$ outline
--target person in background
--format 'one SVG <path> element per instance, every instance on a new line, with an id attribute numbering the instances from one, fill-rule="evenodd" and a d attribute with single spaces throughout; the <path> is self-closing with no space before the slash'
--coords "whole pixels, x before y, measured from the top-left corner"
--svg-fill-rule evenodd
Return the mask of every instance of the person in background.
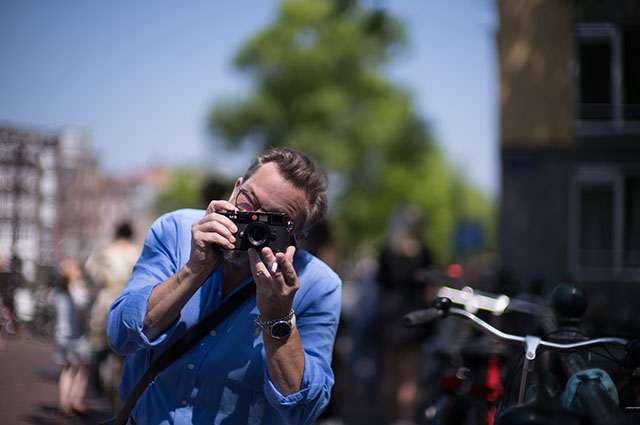
<path id="1" fill-rule="evenodd" d="M 13 334 L 18 330 L 18 323 L 16 319 L 16 309 L 15 298 L 16 290 L 21 287 L 24 279 L 22 273 L 22 259 L 16 255 L 13 255 L 10 261 L 8 273 L 3 273 L 2 280 L 0 283 L 0 297 L 2 301 L 2 315 L 4 323 L 3 329 L 8 333 Z M 2 266 L 2 261 L 0 261 L 0 266 Z"/>
<path id="2" fill-rule="evenodd" d="M 82 271 L 77 262 L 71 259 L 65 259 L 60 262 L 58 267 L 59 279 L 58 283 L 51 293 L 51 298 L 56 310 L 54 333 L 54 340 L 55 346 L 54 361 L 63 367 L 58 381 L 59 393 L 59 412 L 66 417 L 72 417 L 77 414 L 85 415 L 87 411 L 84 401 L 88 383 L 91 351 L 88 339 L 85 333 L 86 312 L 90 299 L 88 287 L 82 278 Z"/>
<path id="3" fill-rule="evenodd" d="M 206 209 L 211 200 L 222 199 L 227 199 L 230 193 L 229 190 L 233 182 L 217 176 L 209 176 L 203 183 L 200 189 L 200 197 L 202 201 L 202 208 Z"/>
<path id="4" fill-rule="evenodd" d="M 11 334 L 15 333 L 15 326 L 10 307 L 6 305 L 8 297 L 9 271 L 4 269 L 4 262 L 2 254 L 0 252 L 0 327 L 0 349 L 2 348 L 2 344 L 4 340 L 4 336 L 7 334 Z"/>
<path id="5" fill-rule="evenodd" d="M 422 215 L 417 207 L 410 205 L 403 205 L 396 208 L 390 217 L 387 237 L 380 254 L 377 280 L 379 285 L 379 301 L 375 328 L 382 352 L 382 396 L 389 422 L 396 424 L 408 424 L 416 422 L 420 387 L 419 384 L 422 344 L 432 330 L 426 327 L 406 328 L 402 322 L 403 316 L 411 311 L 427 307 L 427 300 L 431 299 L 434 293 L 434 289 L 426 277 L 428 268 L 432 266 L 432 257 L 430 251 L 423 240 L 423 228 Z"/>
<path id="6" fill-rule="evenodd" d="M 131 415 L 137 425 L 156 424 L 309 424 L 326 408 L 334 381 L 331 359 L 340 310 L 341 280 L 330 267 L 306 251 L 296 249 L 295 243 L 327 215 L 327 175 L 309 156 L 288 148 L 273 148 L 253 160 L 243 177 L 238 177 L 228 200 L 212 200 L 206 210 L 183 209 L 163 215 L 150 227 L 141 256 L 125 289 L 109 309 L 108 334 L 111 347 L 126 356 L 120 393 L 124 401 L 145 371 L 164 349 L 182 336 L 234 292 L 254 281 L 257 291 L 193 348 L 161 372 L 137 401 Z M 236 250 L 234 243 L 242 237 L 236 224 L 226 213 L 237 211 L 264 213 L 283 213 L 294 223 L 285 252 L 274 252 L 268 245 L 260 249 Z"/>
<path id="7" fill-rule="evenodd" d="M 122 222 L 116 228 L 114 241 L 91 256 L 85 264 L 85 270 L 92 281 L 96 291 L 96 295 L 91 310 L 89 322 L 89 337 L 93 353 L 95 373 L 100 389 L 110 398 L 114 414 L 121 406 L 121 401 L 117 391 L 120 381 L 124 357 L 113 352 L 109 346 L 106 330 L 106 323 L 108 311 L 110 306 L 123 290 L 141 251 L 141 247 L 133 242 L 133 230 L 130 222 Z"/>

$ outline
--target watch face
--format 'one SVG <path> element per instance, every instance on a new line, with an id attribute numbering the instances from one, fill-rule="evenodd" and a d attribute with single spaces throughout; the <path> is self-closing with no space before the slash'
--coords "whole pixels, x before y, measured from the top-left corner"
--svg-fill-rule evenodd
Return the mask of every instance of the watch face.
<path id="1" fill-rule="evenodd" d="M 288 321 L 281 321 L 274 324 L 271 328 L 271 336 L 278 339 L 286 338 L 291 332 L 291 326 Z"/>

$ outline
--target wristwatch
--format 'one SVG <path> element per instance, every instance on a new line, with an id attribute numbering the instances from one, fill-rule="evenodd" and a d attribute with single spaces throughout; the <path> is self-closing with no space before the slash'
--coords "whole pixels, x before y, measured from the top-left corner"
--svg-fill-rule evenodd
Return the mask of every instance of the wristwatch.
<path id="1" fill-rule="evenodd" d="M 287 315 L 274 319 L 266 321 L 261 321 L 259 314 L 254 320 L 255 324 L 270 336 L 275 339 L 286 339 L 291 333 L 296 324 L 296 319 L 293 308 Z"/>

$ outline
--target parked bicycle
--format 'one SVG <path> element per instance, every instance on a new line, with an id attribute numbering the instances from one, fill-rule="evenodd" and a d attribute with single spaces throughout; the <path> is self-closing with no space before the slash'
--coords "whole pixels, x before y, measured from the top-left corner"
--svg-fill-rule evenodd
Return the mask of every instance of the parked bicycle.
<path id="1" fill-rule="evenodd" d="M 544 337 L 529 335 L 524 336 L 506 333 L 494 327 L 469 311 L 454 306 L 449 297 L 436 298 L 431 308 L 410 313 L 404 319 L 406 326 L 419 326 L 449 316 L 463 318 L 475 328 L 498 342 L 519 345 L 523 348 L 521 361 L 512 362 L 506 374 L 489 367 L 484 368 L 484 397 L 470 397 L 472 385 L 480 381 L 469 380 L 465 391 L 455 390 L 454 396 L 447 399 L 450 408 L 436 411 L 430 424 L 492 424 L 503 425 L 542 424 L 615 424 L 640 423 L 637 409 L 640 405 L 640 342 L 617 337 L 587 338 L 578 329 L 579 320 L 586 309 L 586 299 L 576 295 L 575 287 L 560 286 L 555 290 L 552 302 L 560 327 L 548 322 L 545 327 L 554 329 Z M 624 373 L 613 374 L 619 381 L 614 382 L 612 375 L 600 367 L 594 359 L 595 355 L 607 357 L 608 363 L 619 363 Z M 497 351 L 501 344 L 489 343 L 486 347 L 494 347 L 494 352 L 478 350 L 476 354 L 481 358 L 493 358 L 496 365 L 505 358 L 505 353 Z M 461 399 L 467 401 L 467 410 L 456 408 Z M 517 381 L 519 377 L 515 398 L 512 389 L 512 383 Z M 492 390 L 493 399 L 487 398 L 487 390 Z M 460 412 L 466 412 L 465 416 L 459 417 Z M 595 348 L 604 347 L 602 352 Z M 620 351 L 624 357 L 620 360 Z"/>

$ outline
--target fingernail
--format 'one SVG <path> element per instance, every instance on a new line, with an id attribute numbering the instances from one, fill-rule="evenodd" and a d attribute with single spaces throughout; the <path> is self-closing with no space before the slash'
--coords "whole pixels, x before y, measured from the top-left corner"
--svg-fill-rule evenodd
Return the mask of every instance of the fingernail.
<path id="1" fill-rule="evenodd" d="M 274 274 L 278 271 L 279 267 L 279 263 L 276 261 L 274 261 L 271 266 L 271 273 Z"/>

